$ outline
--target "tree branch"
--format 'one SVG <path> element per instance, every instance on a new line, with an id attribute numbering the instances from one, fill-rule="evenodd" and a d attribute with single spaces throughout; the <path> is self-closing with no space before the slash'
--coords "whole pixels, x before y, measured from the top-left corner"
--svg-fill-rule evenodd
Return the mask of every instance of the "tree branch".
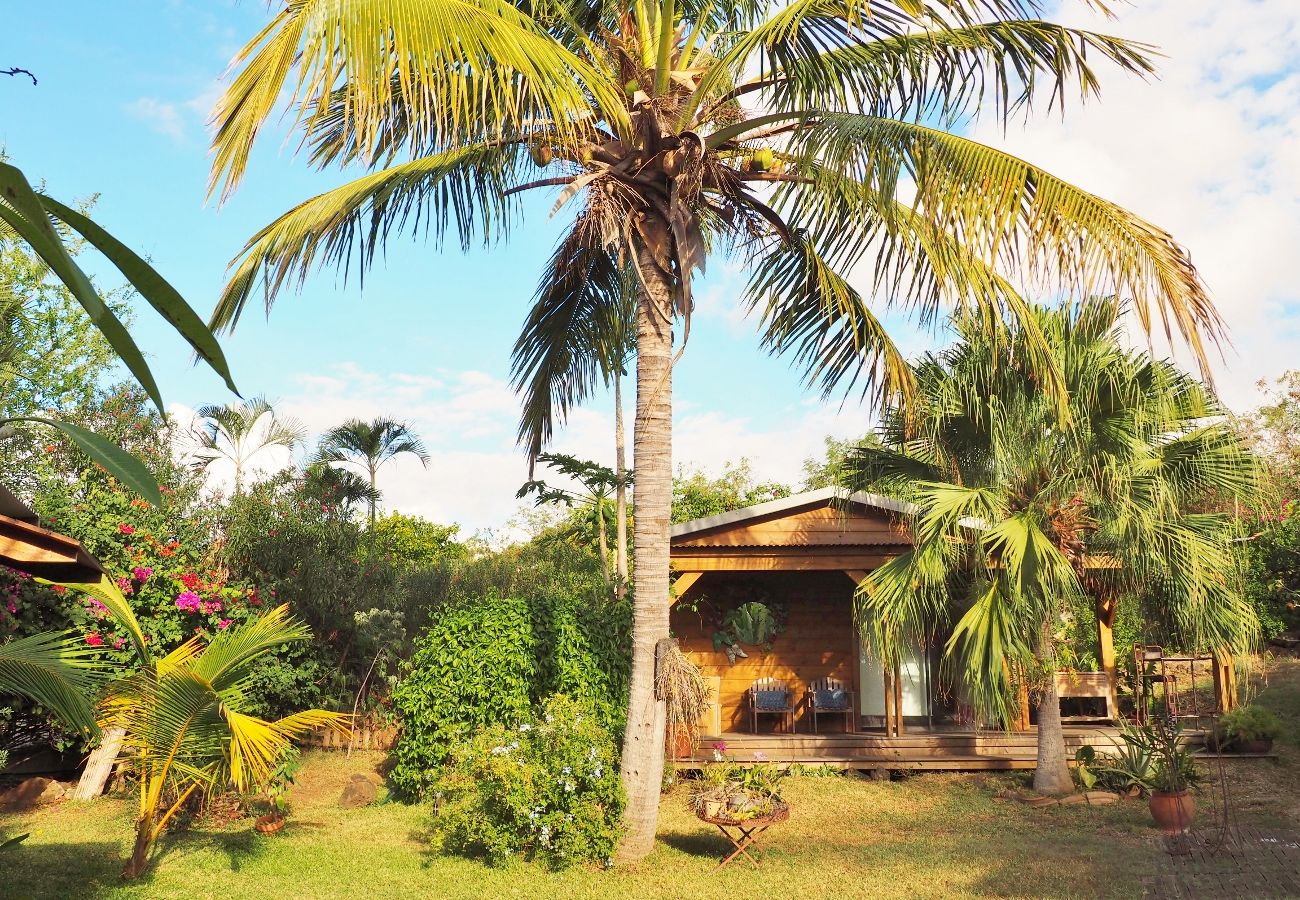
<path id="1" fill-rule="evenodd" d="M 31 79 L 33 85 L 37 85 L 38 81 L 35 75 L 30 71 L 24 68 L 13 67 L 8 69 L 0 69 L 0 75 L 7 75 L 12 76 L 25 75 Z"/>

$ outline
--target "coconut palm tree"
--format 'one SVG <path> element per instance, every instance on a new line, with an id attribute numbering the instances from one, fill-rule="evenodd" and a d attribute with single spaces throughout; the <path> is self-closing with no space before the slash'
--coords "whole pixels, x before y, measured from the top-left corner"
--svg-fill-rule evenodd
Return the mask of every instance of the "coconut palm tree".
<path id="1" fill-rule="evenodd" d="M 242 180 L 256 136 L 287 96 L 316 166 L 366 169 L 362 176 L 299 204 L 250 238 L 211 319 L 214 327 L 233 328 L 255 294 L 268 303 L 318 265 L 367 267 L 390 237 L 403 233 L 455 238 L 463 247 L 507 239 L 517 231 L 528 191 L 554 190 L 555 208 L 572 210 L 538 299 L 551 308 L 585 303 L 586 287 L 630 266 L 637 279 L 633 668 L 621 771 L 628 797 L 623 858 L 640 858 L 653 848 L 664 753 L 664 706 L 654 692 L 654 647 L 668 637 L 672 363 L 689 336 L 693 277 L 713 252 L 748 263 L 747 300 L 769 349 L 790 352 L 823 391 L 856 384 L 877 395 L 909 395 L 911 371 L 860 287 L 928 323 L 948 308 L 995 329 L 1007 318 L 1034 326 L 1013 281 L 1050 281 L 1056 289 L 1130 296 L 1145 327 L 1158 315 L 1204 360 L 1203 340 L 1217 337 L 1221 323 L 1185 253 L 1165 231 L 1022 160 L 944 129 L 983 110 L 1004 122 L 1046 97 L 1052 105 L 1096 91 L 1100 60 L 1143 76 L 1152 70 L 1150 47 L 1041 21 L 1042 0 L 727 0 L 621 0 L 513 5 L 505 0 L 297 0 L 285 4 L 236 57 L 234 79 L 215 110 L 213 190 L 226 198 Z M 1046 386 L 1062 396 L 1040 340 Z"/>
<path id="2" fill-rule="evenodd" d="M 219 460 L 230 461 L 234 467 L 234 490 L 237 495 L 242 493 L 245 466 L 252 457 L 270 448 L 279 447 L 291 450 L 302 442 L 306 434 L 305 428 L 295 420 L 278 416 L 269 402 L 263 397 L 256 397 L 246 401 L 223 406 L 205 405 L 196 412 L 202 421 L 193 432 L 196 447 L 193 451 L 195 469 L 206 469 Z"/>
<path id="3" fill-rule="evenodd" d="M 374 527 L 377 505 L 377 471 L 382 465 L 401 454 L 414 454 L 426 468 L 430 457 L 424 446 L 408 425 L 386 418 L 377 418 L 370 422 L 352 419 L 332 429 L 322 436 L 316 455 L 317 461 L 324 463 L 350 463 L 360 466 L 367 474 L 371 493 L 368 499 L 370 527 Z"/>
<path id="4" fill-rule="evenodd" d="M 1012 676 L 1027 678 L 1038 700 L 1038 759 L 1034 788 L 1055 795 L 1072 790 L 1060 720 L 1053 635 L 1059 616 L 1078 597 L 1114 604 L 1122 596 L 1147 595 L 1187 646 L 1243 650 L 1259 629 L 1252 608 L 1234 584 L 1236 535 L 1231 514 L 1204 511 L 1208 499 L 1252 501 L 1259 487 L 1259 467 L 1209 391 L 1170 364 L 1124 348 L 1116 306 L 1095 300 L 1073 309 L 1036 310 L 1034 320 L 1062 372 L 1068 401 L 1064 409 L 1045 394 L 1031 343 L 1020 331 L 1003 347 L 976 326 L 964 326 L 956 345 L 916 365 L 916 402 L 890 411 L 879 430 L 884 446 L 859 448 L 848 463 L 851 489 L 877 489 L 909 502 L 914 548 L 872 572 L 857 594 L 857 613 L 865 635 L 891 665 L 905 645 L 928 644 L 950 625 L 945 657 L 972 702 L 987 717 L 1009 723 L 1013 716 Z"/>

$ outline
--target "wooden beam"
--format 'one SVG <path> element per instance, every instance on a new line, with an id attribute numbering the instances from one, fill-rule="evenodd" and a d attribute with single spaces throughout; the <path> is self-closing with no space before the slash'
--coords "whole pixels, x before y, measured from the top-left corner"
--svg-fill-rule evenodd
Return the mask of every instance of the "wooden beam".
<path id="1" fill-rule="evenodd" d="M 1098 599 L 1096 606 L 1099 658 L 1102 669 L 1109 681 L 1109 693 L 1107 699 L 1107 715 L 1113 721 L 1118 721 L 1118 678 L 1113 633 L 1113 627 L 1117 609 L 1117 600 L 1113 597 Z"/>
<path id="2" fill-rule="evenodd" d="M 672 549 L 673 569 L 684 572 L 735 571 L 839 571 L 873 569 L 892 558 L 891 554 L 848 554 L 840 553 L 823 555 L 806 553 L 796 554 L 767 555 L 736 553 L 697 555 L 688 551 L 694 548 Z"/>
<path id="3" fill-rule="evenodd" d="M 702 575 L 702 572 L 689 571 L 683 573 L 673 582 L 671 594 L 670 603 L 682 598 L 699 579 Z"/>
<path id="4" fill-rule="evenodd" d="M 865 581 L 869 573 L 865 570 L 845 570 L 845 574 L 858 585 Z"/>

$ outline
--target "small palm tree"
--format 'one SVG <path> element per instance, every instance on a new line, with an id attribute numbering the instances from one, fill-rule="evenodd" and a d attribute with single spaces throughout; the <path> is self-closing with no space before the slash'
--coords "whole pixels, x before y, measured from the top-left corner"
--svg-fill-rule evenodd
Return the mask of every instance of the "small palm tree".
<path id="1" fill-rule="evenodd" d="M 252 457 L 272 447 L 281 447 L 291 450 L 305 439 L 306 429 L 295 420 L 279 417 L 265 397 L 256 397 L 241 403 L 222 406 L 210 405 L 201 407 L 197 412 L 202 421 L 194 433 L 196 447 L 193 452 L 195 468 L 206 469 L 219 460 L 230 461 L 234 467 L 234 489 L 236 494 L 242 493 L 245 466 Z"/>
<path id="2" fill-rule="evenodd" d="M 917 402 L 890 412 L 879 430 L 884 446 L 859 448 L 847 464 L 852 489 L 877 489 L 908 502 L 914 548 L 870 573 L 857 596 L 857 613 L 866 637 L 891 665 L 907 644 L 927 644 L 951 623 L 945 654 L 970 699 L 984 716 L 1009 723 L 1014 713 L 1013 675 L 1029 679 L 1038 698 L 1038 760 L 1034 788 L 1053 795 L 1071 791 L 1055 681 L 1054 626 L 1074 598 L 1086 598 L 1103 608 L 1126 596 L 1154 597 L 1171 630 L 1190 646 L 1241 651 L 1251 644 L 1259 628 L 1252 608 L 1235 587 L 1234 517 L 1207 502 L 1252 501 L 1259 486 L 1259 465 L 1223 416 L 1223 409 L 1203 386 L 1167 363 L 1124 349 L 1118 325 L 1122 310 L 1101 302 L 1084 304 L 1076 311 L 1039 309 L 1033 319 L 1063 375 L 1069 403 L 1064 410 L 1043 392 L 1031 343 L 1018 331 L 1008 347 L 968 326 L 955 346 L 916 365 Z"/>
<path id="3" fill-rule="evenodd" d="M 74 585 L 98 598 L 126 630 L 141 667 L 133 674 L 110 683 L 101 706 L 101 725 L 125 730 L 123 745 L 129 752 L 140 793 L 134 847 L 121 875 L 128 880 L 140 876 L 148 866 L 152 846 L 189 797 L 227 783 L 242 791 L 265 785 L 296 737 L 314 728 L 327 727 L 346 733 L 347 714 L 311 709 L 268 722 L 249 715 L 246 687 L 250 671 L 261 658 L 286 644 L 310 639 L 308 627 L 290 618 L 287 606 L 279 607 L 244 625 L 217 632 L 205 645 L 196 636 L 161 658 L 154 656 L 127 601 L 107 579 L 97 587 Z"/>
<path id="4" fill-rule="evenodd" d="M 430 457 L 421 441 L 407 425 L 387 418 L 377 418 L 370 422 L 354 419 L 332 429 L 322 437 L 316 455 L 316 460 L 325 463 L 351 463 L 363 468 L 367 474 L 371 491 L 369 499 L 369 521 L 372 529 L 375 523 L 377 504 L 377 472 L 382 465 L 400 454 L 410 454 L 416 456 L 426 468 Z"/>

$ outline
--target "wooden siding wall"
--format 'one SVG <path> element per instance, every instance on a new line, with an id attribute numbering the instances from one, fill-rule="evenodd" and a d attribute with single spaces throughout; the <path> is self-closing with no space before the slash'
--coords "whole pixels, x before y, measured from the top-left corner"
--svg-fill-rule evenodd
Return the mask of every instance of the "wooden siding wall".
<path id="1" fill-rule="evenodd" d="M 783 678 L 794 689 L 796 703 L 801 706 L 808 682 L 827 676 L 837 677 L 853 690 L 857 691 L 857 652 L 851 610 L 853 582 L 841 572 L 761 573 L 707 573 L 699 579 L 673 607 L 670 623 L 684 653 L 699 665 L 704 675 L 720 678 L 719 702 L 723 732 L 749 732 L 750 722 L 744 694 L 757 677 Z M 749 656 L 729 665 L 725 652 L 712 649 L 713 618 L 748 600 L 760 598 L 786 606 L 786 628 L 775 638 L 771 652 L 744 646 Z M 843 717 L 819 717 L 820 730 L 827 732 L 842 730 Z M 760 715 L 759 731 L 768 732 L 780 727 L 779 716 Z M 803 733 L 811 730 L 800 708 L 796 728 Z M 708 602 L 699 615 L 688 607 L 700 597 Z"/>

